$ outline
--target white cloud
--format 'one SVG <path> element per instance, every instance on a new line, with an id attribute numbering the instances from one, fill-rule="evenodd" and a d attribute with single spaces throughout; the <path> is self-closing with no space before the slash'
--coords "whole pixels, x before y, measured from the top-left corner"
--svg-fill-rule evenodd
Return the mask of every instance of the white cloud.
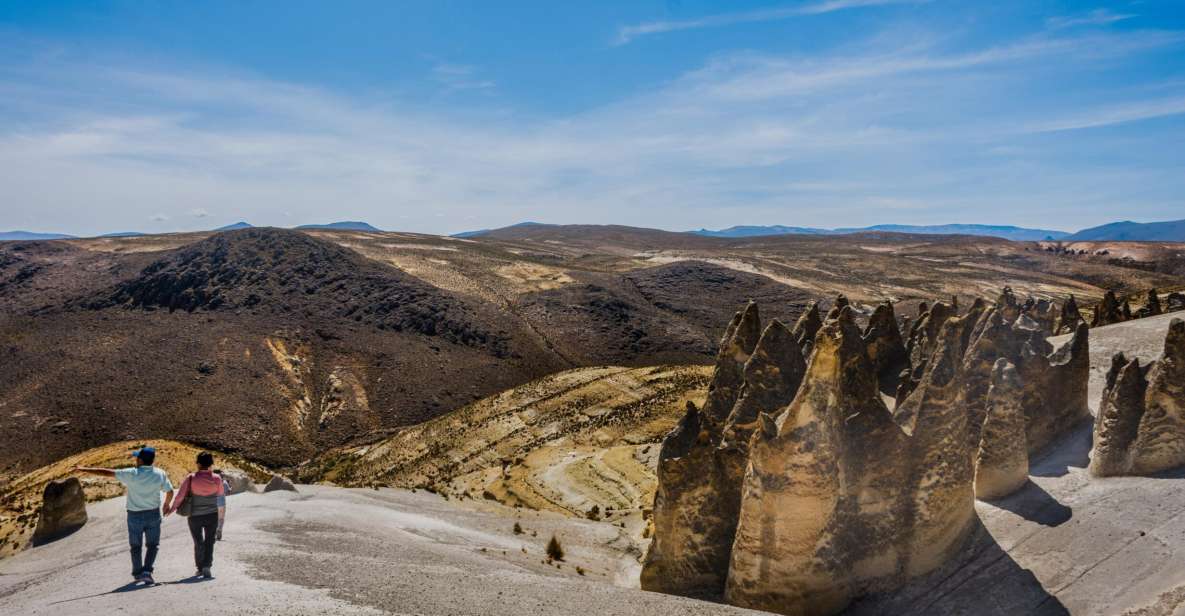
<path id="1" fill-rule="evenodd" d="M 612 44 L 623 45 L 643 36 L 675 31 L 727 26 L 740 24 L 781 20 L 796 17 L 819 15 L 848 9 L 870 7 L 895 4 L 916 4 L 929 0 L 826 0 L 819 2 L 807 3 L 789 7 L 712 15 L 693 19 L 656 21 L 620 27 Z"/>
<path id="2" fill-rule="evenodd" d="M 205 208 L 198 207 L 200 208 L 194 208 L 189 211 L 190 215 L 196 218 L 205 218 L 210 216 L 210 212 Z"/>
<path id="3" fill-rule="evenodd" d="M 901 46 L 877 42 L 819 57 L 723 56 L 654 90 L 558 120 L 464 115 L 409 105 L 378 104 L 292 84 L 182 70 L 150 71 L 132 67 L 43 65 L 18 81 L 0 71 L 0 89 L 19 87 L 31 95 L 0 102 L 0 108 L 18 104 L 31 121 L 0 127 L 0 185 L 5 185 L 4 218 L 35 214 L 41 227 L 82 234 L 131 227 L 147 219 L 191 229 L 211 226 L 199 214 L 216 204 L 219 218 L 283 225 L 292 220 L 356 219 L 408 231 L 449 232 L 521 221 L 615 223 L 680 228 L 755 223 L 831 226 L 878 222 L 1002 222 L 1048 226 L 1071 206 L 1085 225 L 1103 221 L 1115 207 L 1148 204 L 1143 217 L 1171 209 L 1185 191 L 1179 156 L 1163 152 L 1164 138 L 1117 147 L 1092 134 L 1065 134 L 1073 129 L 1178 113 L 1185 98 L 1185 84 L 1130 88 L 1061 94 L 1061 84 L 1078 71 L 1118 71 L 1144 51 L 1174 49 L 1185 41 L 1175 32 L 1132 32 L 1021 40 L 985 48 L 950 50 L 925 37 Z M 1087 152 L 1109 157 L 1141 156 L 1137 170 L 1062 163 Z"/>
<path id="4" fill-rule="evenodd" d="M 1060 29 L 1084 26 L 1102 26 L 1138 17 L 1134 14 L 1120 14 L 1114 13 L 1104 8 L 1098 8 L 1081 15 L 1071 16 L 1060 16 L 1052 17 L 1046 20 L 1047 26 L 1053 29 Z"/>

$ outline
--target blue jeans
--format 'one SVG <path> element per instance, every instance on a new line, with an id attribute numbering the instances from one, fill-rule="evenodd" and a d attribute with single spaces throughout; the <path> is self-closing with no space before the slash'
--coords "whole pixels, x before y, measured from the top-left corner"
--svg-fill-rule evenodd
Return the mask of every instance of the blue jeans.
<path id="1" fill-rule="evenodd" d="M 132 575 L 137 576 L 143 573 L 152 573 L 160 538 L 161 514 L 159 509 L 139 511 L 128 511 L 127 516 L 131 556 L 133 569 Z M 146 553 L 142 555 L 141 549 L 146 546 Z"/>

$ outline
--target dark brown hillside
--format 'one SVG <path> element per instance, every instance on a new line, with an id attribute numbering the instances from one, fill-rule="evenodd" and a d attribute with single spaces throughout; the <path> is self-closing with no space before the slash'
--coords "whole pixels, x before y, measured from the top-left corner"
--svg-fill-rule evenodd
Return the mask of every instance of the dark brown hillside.
<path id="1" fill-rule="evenodd" d="M 219 311 L 240 310 L 254 315 L 293 316 L 329 321 L 350 320 L 383 330 L 404 331 L 440 338 L 452 343 L 488 349 L 496 357 L 509 355 L 509 334 L 494 326 L 495 318 L 483 323 L 475 311 L 458 299 L 398 270 L 380 265 L 348 249 L 296 231 L 254 228 L 218 234 L 183 248 L 147 266 L 140 275 L 70 305 L 95 310 L 113 307 L 150 310 Z"/>

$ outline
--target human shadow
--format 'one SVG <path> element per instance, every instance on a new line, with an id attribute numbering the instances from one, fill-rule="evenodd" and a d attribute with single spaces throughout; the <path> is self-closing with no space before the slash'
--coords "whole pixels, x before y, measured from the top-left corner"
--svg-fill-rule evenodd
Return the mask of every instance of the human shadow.
<path id="1" fill-rule="evenodd" d="M 1089 464 L 1093 433 L 1093 419 L 1087 419 L 1074 426 L 1049 444 L 1034 457 L 1030 464 L 1029 474 L 1038 477 L 1060 477 L 1066 475 L 1070 468 L 1086 468 Z"/>
<path id="2" fill-rule="evenodd" d="M 54 605 L 81 600 L 89 599 L 108 595 L 126 593 L 151 588 L 158 584 L 145 584 L 138 581 L 133 581 L 112 590 L 104 592 L 78 597 L 60 600 L 49 604 Z"/>
<path id="3" fill-rule="evenodd" d="M 206 578 L 200 575 L 193 575 L 188 577 L 168 582 L 161 583 L 166 585 L 185 584 L 193 584 L 197 583 L 210 582 L 214 580 L 214 577 Z"/>
<path id="4" fill-rule="evenodd" d="M 1062 504 L 1040 486 L 1029 479 L 1024 486 L 1006 497 L 990 501 L 986 501 L 992 505 L 1011 512 L 1031 522 L 1051 527 L 1056 527 L 1071 519 L 1073 512 L 1071 508 Z"/>
<path id="5" fill-rule="evenodd" d="M 972 530 L 962 550 L 936 570 L 908 581 L 896 590 L 866 595 L 856 600 L 843 613 L 847 615 L 864 616 L 895 614 L 933 614 L 989 616 L 1011 616 L 1017 614 L 1034 614 L 1044 616 L 1064 616 L 1070 613 L 1056 596 L 1049 594 L 1031 571 L 1020 566 L 995 540 L 977 517 Z"/>

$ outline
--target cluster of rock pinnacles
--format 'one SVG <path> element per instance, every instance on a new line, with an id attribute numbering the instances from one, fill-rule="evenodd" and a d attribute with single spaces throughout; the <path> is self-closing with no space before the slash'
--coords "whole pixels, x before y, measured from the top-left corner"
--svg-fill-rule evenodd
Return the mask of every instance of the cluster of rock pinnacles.
<path id="1" fill-rule="evenodd" d="M 791 329 L 775 320 L 762 329 L 755 303 L 734 315 L 722 339 L 706 401 L 700 409 L 689 403 L 686 414 L 661 445 L 653 519 L 653 538 L 640 575 L 643 589 L 690 596 L 723 597 L 727 603 L 788 614 L 820 615 L 837 613 L 860 595 L 894 589 L 912 577 L 932 571 L 964 547 L 975 521 L 974 500 L 1002 498 L 1028 481 L 1029 456 L 1091 415 L 1086 399 L 1089 376 L 1088 327 L 1072 297 L 1061 305 L 1045 300 L 1021 301 L 1007 288 L 992 305 L 979 300 L 961 314 L 955 301 L 921 306 L 917 320 L 900 327 L 890 302 L 877 306 L 862 331 L 847 300 L 841 295 L 824 319 L 813 303 Z M 1185 329 L 1175 321 L 1176 348 L 1151 370 L 1117 356 L 1100 422 L 1117 473 L 1163 466 L 1185 454 L 1185 438 L 1148 446 L 1155 464 L 1130 453 L 1141 441 L 1158 439 L 1157 422 L 1185 422 Z M 1060 332 L 1074 335 L 1056 350 L 1046 338 Z"/>

